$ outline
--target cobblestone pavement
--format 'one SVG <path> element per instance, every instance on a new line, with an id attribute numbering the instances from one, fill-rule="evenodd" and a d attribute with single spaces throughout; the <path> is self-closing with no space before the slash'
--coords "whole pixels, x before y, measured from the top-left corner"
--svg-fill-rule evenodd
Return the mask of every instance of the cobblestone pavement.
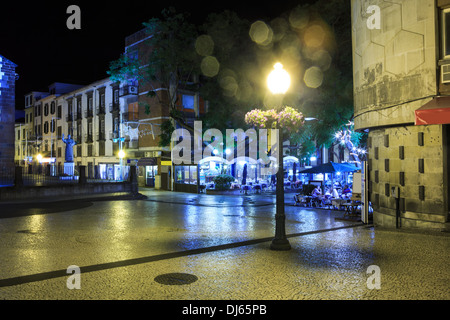
<path id="1" fill-rule="evenodd" d="M 0 218 L 0 299 L 75 299 L 218 300 L 286 300 L 333 299 L 450 300 L 450 234 L 388 230 L 362 225 L 358 222 L 338 219 L 341 213 L 336 211 L 299 208 L 288 203 L 286 207 L 286 230 L 292 247 L 291 251 L 273 251 L 269 249 L 274 230 L 274 198 L 267 196 L 221 196 L 199 195 L 154 191 L 142 191 L 148 198 L 144 200 L 129 200 L 101 201 L 90 199 L 61 202 L 47 213 L 45 207 L 33 213 L 34 204 L 11 211 L 11 205 L 0 207 L 5 218 Z M 80 267 L 79 278 L 74 277 L 67 269 L 74 265 Z M 70 285 L 80 283 L 80 289 L 69 289 Z"/>

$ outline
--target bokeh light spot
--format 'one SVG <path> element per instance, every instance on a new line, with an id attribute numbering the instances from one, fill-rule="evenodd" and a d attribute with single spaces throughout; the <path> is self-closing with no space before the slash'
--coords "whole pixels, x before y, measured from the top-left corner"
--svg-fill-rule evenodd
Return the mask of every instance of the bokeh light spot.
<path id="1" fill-rule="evenodd" d="M 323 28 L 319 25 L 313 25 L 309 27 L 305 30 L 304 37 L 304 41 L 307 46 L 316 48 L 321 46 L 323 44 L 325 37 L 325 32 Z"/>
<path id="2" fill-rule="evenodd" d="M 269 26 L 265 23 L 262 21 L 255 21 L 251 26 L 249 33 L 250 36 L 253 41 L 260 45 L 264 45 L 265 46 L 271 44 L 273 36 L 273 32 Z"/>
<path id="3" fill-rule="evenodd" d="M 204 58 L 203 59 L 201 63 L 201 70 L 204 75 L 209 77 L 213 77 L 217 75 L 219 71 L 220 67 L 220 64 L 216 58 L 212 56 L 208 56 Z"/>
<path id="4" fill-rule="evenodd" d="M 308 11 L 300 8 L 297 8 L 292 11 L 291 12 L 289 16 L 289 22 L 293 28 L 300 29 L 301 29 L 307 26 L 309 21 L 309 15 Z"/>
<path id="5" fill-rule="evenodd" d="M 214 42 L 210 36 L 208 35 L 200 35 L 196 40 L 195 45 L 196 51 L 199 55 L 204 56 L 208 56 L 212 55 L 214 48 Z"/>
<path id="6" fill-rule="evenodd" d="M 319 67 L 313 66 L 306 70 L 305 74 L 304 75 L 304 81 L 306 86 L 310 88 L 317 88 L 322 85 L 323 79 L 323 73 L 321 69 Z"/>

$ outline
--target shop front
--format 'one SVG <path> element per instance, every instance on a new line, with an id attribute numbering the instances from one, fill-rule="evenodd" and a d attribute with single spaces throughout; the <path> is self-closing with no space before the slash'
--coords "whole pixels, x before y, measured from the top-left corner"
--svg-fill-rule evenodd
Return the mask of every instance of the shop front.
<path id="1" fill-rule="evenodd" d="M 137 165 L 139 168 L 139 172 L 138 179 L 139 185 L 148 187 L 155 188 L 155 180 L 158 174 L 158 170 L 157 159 L 156 157 L 146 157 L 138 160 Z"/>
<path id="2" fill-rule="evenodd" d="M 100 179 L 105 180 L 121 181 L 125 181 L 128 180 L 129 172 L 129 166 L 115 163 L 100 163 L 98 166 Z"/>
<path id="3" fill-rule="evenodd" d="M 194 193 L 198 193 L 199 182 L 198 179 L 198 165 L 175 165 L 174 168 L 174 191 Z"/>

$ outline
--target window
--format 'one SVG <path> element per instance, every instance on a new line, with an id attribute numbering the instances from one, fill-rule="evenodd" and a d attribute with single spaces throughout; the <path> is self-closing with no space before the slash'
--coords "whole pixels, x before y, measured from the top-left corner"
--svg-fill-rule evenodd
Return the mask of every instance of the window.
<path id="1" fill-rule="evenodd" d="M 100 104 L 103 108 L 105 105 L 105 94 L 101 94 L 100 100 Z"/>
<path id="2" fill-rule="evenodd" d="M 184 109 L 189 109 L 194 110 L 194 96 L 190 95 L 183 95 L 182 98 L 182 104 Z"/>
<path id="3" fill-rule="evenodd" d="M 88 102 L 88 110 L 92 110 L 93 106 L 93 98 L 91 97 L 89 97 Z"/>
<path id="4" fill-rule="evenodd" d="M 175 166 L 175 183 L 184 184 L 197 184 L 197 166 Z"/>
<path id="5" fill-rule="evenodd" d="M 450 59 L 450 8 L 449 8 L 442 11 L 442 31 L 441 29 L 442 37 L 442 57 L 443 59 L 448 58 Z"/>
<path id="6" fill-rule="evenodd" d="M 114 91 L 114 103 L 117 104 L 119 103 L 119 91 L 120 90 L 116 89 Z"/>
<path id="7" fill-rule="evenodd" d="M 51 102 L 51 108 L 50 112 L 51 114 L 55 114 L 55 110 L 56 112 L 55 107 L 55 102 Z"/>
<path id="8" fill-rule="evenodd" d="M 51 124 L 51 128 L 50 129 L 53 134 L 55 132 L 55 128 L 56 122 L 55 124 L 55 119 L 52 119 Z"/>
<path id="9" fill-rule="evenodd" d="M 48 116 L 49 111 L 49 107 L 48 104 L 45 104 L 44 109 L 44 116 Z"/>
<path id="10" fill-rule="evenodd" d="M 49 130 L 49 124 L 47 120 L 44 124 L 44 133 L 47 134 Z"/>
<path id="11" fill-rule="evenodd" d="M 60 104 L 57 109 L 57 117 L 60 118 L 62 117 L 62 107 Z"/>

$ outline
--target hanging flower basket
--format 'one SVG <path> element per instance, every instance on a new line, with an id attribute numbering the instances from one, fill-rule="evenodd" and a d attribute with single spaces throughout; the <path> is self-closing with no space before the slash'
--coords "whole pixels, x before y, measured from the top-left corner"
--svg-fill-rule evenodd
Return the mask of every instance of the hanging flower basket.
<path id="1" fill-rule="evenodd" d="M 278 112 L 274 109 L 266 110 L 255 109 L 249 112 L 245 116 L 245 122 L 256 127 L 261 128 L 280 128 L 284 129 L 290 133 L 297 132 L 304 123 L 304 117 L 302 113 L 298 111 L 291 107 L 285 107 L 284 109 Z"/>

